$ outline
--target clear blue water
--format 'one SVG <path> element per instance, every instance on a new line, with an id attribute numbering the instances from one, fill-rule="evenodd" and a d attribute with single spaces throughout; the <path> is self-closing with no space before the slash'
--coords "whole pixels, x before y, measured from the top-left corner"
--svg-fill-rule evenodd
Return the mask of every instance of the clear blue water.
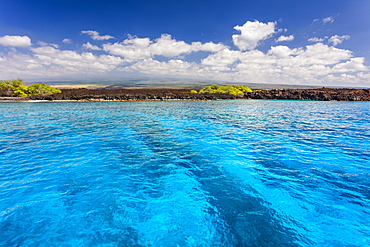
<path id="1" fill-rule="evenodd" d="M 0 103 L 0 246 L 370 246 L 370 102 L 336 102 L 240 100 L 199 102 L 183 101 L 159 102 L 108 102 Z"/>

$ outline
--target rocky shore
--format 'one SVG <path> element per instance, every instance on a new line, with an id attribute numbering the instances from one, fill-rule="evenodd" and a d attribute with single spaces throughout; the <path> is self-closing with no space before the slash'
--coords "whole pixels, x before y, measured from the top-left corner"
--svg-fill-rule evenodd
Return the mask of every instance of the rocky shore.
<path id="1" fill-rule="evenodd" d="M 271 90 L 255 91 L 251 93 L 247 93 L 245 96 L 246 98 L 255 99 L 272 99 L 295 100 L 308 100 L 331 101 L 370 101 L 370 89 L 343 89 L 321 88 L 315 89 L 291 89 L 275 90 Z"/>
<path id="2" fill-rule="evenodd" d="M 343 89 L 321 88 L 315 89 L 290 89 L 256 90 L 244 95 L 216 94 L 202 94 L 190 93 L 190 90 L 186 89 L 63 89 L 62 93 L 50 95 L 40 95 L 23 98 L 21 100 L 65 100 L 88 101 L 139 101 L 162 100 L 208 100 L 231 99 L 271 99 L 294 100 L 309 100 L 332 101 L 370 101 L 370 89 Z M 1 100 L 12 100 L 12 96 L 11 98 Z"/>

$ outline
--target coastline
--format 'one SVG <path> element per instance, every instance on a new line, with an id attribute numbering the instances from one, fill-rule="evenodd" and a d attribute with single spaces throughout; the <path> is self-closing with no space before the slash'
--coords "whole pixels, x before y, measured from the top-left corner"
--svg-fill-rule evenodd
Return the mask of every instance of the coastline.
<path id="1" fill-rule="evenodd" d="M 370 101 L 370 89 L 339 89 L 327 88 L 305 89 L 283 89 L 261 90 L 254 90 L 253 92 L 242 95 L 236 95 L 217 93 L 211 94 L 205 93 L 201 94 L 195 93 L 190 93 L 190 89 L 168 89 L 164 88 L 160 89 L 156 88 L 147 89 L 112 89 L 71 88 L 67 89 L 62 89 L 62 93 L 50 95 L 38 95 L 26 97 L 0 97 L 0 102 L 19 102 L 23 101 L 39 102 L 54 101 L 58 102 L 63 101 L 79 101 L 84 102 L 107 101 L 157 101 L 180 100 L 204 101 L 209 100 L 244 99 L 263 99 L 286 100 L 305 100 L 328 101 Z"/>

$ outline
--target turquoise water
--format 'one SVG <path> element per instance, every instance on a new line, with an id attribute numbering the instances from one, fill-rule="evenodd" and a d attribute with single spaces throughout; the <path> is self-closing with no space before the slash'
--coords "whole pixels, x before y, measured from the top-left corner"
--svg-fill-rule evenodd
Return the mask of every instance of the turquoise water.
<path id="1" fill-rule="evenodd" d="M 336 102 L 240 100 L 199 102 L 184 101 L 154 102 L 109 102 L 1 103 L 0 109 L 0 246 L 370 246 L 370 102 Z"/>

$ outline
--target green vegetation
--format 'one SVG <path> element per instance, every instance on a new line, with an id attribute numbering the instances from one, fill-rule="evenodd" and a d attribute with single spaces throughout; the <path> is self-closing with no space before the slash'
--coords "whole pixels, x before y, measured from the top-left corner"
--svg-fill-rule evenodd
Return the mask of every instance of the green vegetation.
<path id="1" fill-rule="evenodd" d="M 43 83 L 39 84 L 33 84 L 27 87 L 28 94 L 31 95 L 46 95 L 50 94 L 61 93 L 61 90 L 55 88 L 48 85 L 42 84 Z"/>
<path id="2" fill-rule="evenodd" d="M 18 80 L 14 80 L 0 81 L 0 96 L 13 97 L 23 97 L 35 95 L 46 95 L 50 94 L 61 93 L 61 90 L 55 88 L 48 85 L 42 84 L 44 83 L 37 84 L 33 84 L 29 86 L 25 86 L 22 79 L 16 79 Z"/>
<path id="3" fill-rule="evenodd" d="M 206 87 L 198 91 L 194 90 L 189 91 L 192 93 L 224 93 L 236 95 L 242 95 L 248 92 L 252 92 L 252 90 L 248 87 L 244 85 L 240 85 L 224 86 L 220 86 L 216 84 L 215 84 L 211 86 L 206 86 Z"/>

